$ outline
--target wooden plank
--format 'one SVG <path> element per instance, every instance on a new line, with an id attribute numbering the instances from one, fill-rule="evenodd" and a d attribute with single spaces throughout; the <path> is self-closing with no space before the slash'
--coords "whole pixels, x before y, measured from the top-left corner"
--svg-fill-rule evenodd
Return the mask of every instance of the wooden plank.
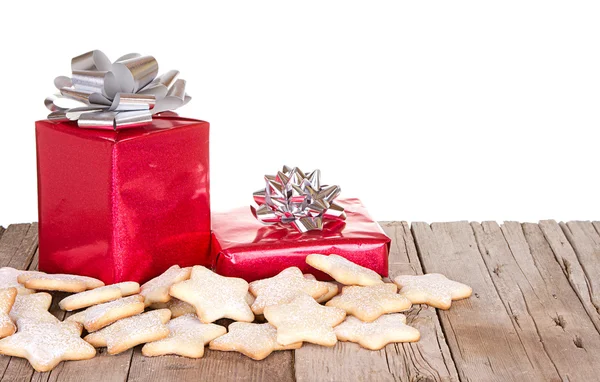
<path id="1" fill-rule="evenodd" d="M 467 381 L 538 381 L 559 380 L 555 370 L 543 367 L 548 364 L 547 355 L 534 351 L 530 354 L 527 349 L 535 349 L 536 333 L 528 332 L 524 339 L 518 335 L 512 316 L 505 307 L 482 258 L 489 255 L 480 252 L 471 227 L 466 221 L 453 223 L 435 223 L 430 226 L 425 223 L 413 223 L 412 228 L 424 271 L 428 273 L 441 273 L 454 280 L 468 284 L 474 289 L 472 298 L 454 302 L 449 311 L 438 311 L 454 361 L 461 379 Z"/>
<path id="2" fill-rule="evenodd" d="M 591 297 L 593 293 L 586 274 L 574 250 L 562 229 L 556 221 L 552 220 L 540 221 L 539 226 L 542 231 L 554 254 L 556 260 L 561 267 L 563 271 L 584 307 L 588 315 L 594 324 L 598 332 L 600 332 L 600 310 L 593 302 Z"/>
<path id="3" fill-rule="evenodd" d="M 407 323 L 420 331 L 421 335 L 420 341 L 416 343 L 389 345 L 385 348 L 390 369 L 397 379 L 411 381 L 459 381 L 458 374 L 444 335 L 436 310 L 425 305 L 421 305 L 413 308 L 407 315 Z M 388 236 L 392 238 L 392 246 L 390 251 L 389 264 L 390 280 L 399 275 L 418 275 L 423 273 L 412 234 L 407 222 L 393 222 L 389 223 L 382 223 L 382 227 Z M 394 352 L 396 356 L 390 357 Z M 403 363 L 397 363 L 400 359 Z"/>
<path id="4" fill-rule="evenodd" d="M 600 236 L 600 221 L 595 221 L 593 222 L 592 223 L 592 224 L 596 230 L 596 231 Z"/>
<path id="5" fill-rule="evenodd" d="M 8 227 L 0 239 L 0 266 L 4 267 L 6 266 L 18 269 L 27 269 L 37 248 L 38 242 L 38 227 L 36 222 L 32 224 L 13 224 Z"/>
<path id="6" fill-rule="evenodd" d="M 541 370 L 547 372 L 546 379 L 575 380 L 592 381 L 600 372 L 600 363 L 594 361 L 600 352 L 600 337 L 579 299 L 571 287 L 543 234 L 537 224 L 522 224 L 515 222 L 507 222 L 500 227 L 494 222 L 484 222 L 483 224 L 471 223 L 472 227 L 485 263 L 500 297 L 506 308 L 510 312 L 517 333 L 531 358 L 531 354 L 536 354 L 535 360 L 541 362 L 536 366 Z"/>
<path id="7" fill-rule="evenodd" d="M 137 346 L 133 352 L 128 375 L 128 381 L 162 381 L 166 380 L 189 381 L 198 380 L 198 376 L 202 376 L 202 380 L 211 381 L 228 381 L 232 380 L 247 381 L 293 381 L 293 351 L 280 351 L 274 352 L 264 360 L 256 361 L 236 352 L 224 352 L 211 350 L 206 347 L 204 357 L 200 359 L 193 359 L 175 356 L 146 357 L 141 354 L 141 346 Z M 233 321 L 224 319 L 217 321 L 217 324 L 226 326 Z M 147 370 L 152 370 L 151 374 Z"/>
<path id="8" fill-rule="evenodd" d="M 392 344 L 379 351 L 372 351 L 361 348 L 358 344 L 340 342 L 333 349 L 308 344 L 295 351 L 295 375 L 297 381 L 313 381 L 317 380 L 332 381 L 354 380 L 409 381 L 421 380 L 434 381 L 458 381 L 458 374 L 455 367 L 434 309 L 423 307 L 415 307 L 407 314 L 409 323 L 421 331 L 421 338 L 420 342 L 409 344 Z M 421 267 L 411 233 L 407 223 L 403 222 L 382 223 L 385 232 L 393 239 L 389 258 L 390 278 L 402 274 L 422 274 Z"/>
<path id="9" fill-rule="evenodd" d="M 239 353 L 233 352 L 223 352 L 206 349 L 203 359 L 195 360 L 177 356 L 145 357 L 141 354 L 141 350 L 138 346 L 134 353 L 128 381 L 132 382 L 149 381 L 164 381 L 168 380 L 179 381 L 194 381 L 198 380 L 209 381 L 293 381 L 292 356 L 291 351 L 281 351 L 272 353 L 269 357 L 261 361 L 255 361 Z"/>
<path id="10" fill-rule="evenodd" d="M 560 226 L 575 252 L 578 262 L 581 267 L 587 287 L 585 290 L 598 315 L 600 312 L 600 234 L 591 222 L 577 221 L 565 223 L 560 222 Z"/>

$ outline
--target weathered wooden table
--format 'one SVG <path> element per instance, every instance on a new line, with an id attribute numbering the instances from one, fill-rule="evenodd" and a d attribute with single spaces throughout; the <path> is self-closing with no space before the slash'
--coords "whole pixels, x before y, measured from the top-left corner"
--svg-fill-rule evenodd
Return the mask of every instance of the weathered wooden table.
<path id="1" fill-rule="evenodd" d="M 421 330 L 421 341 L 411 344 L 392 344 L 379 351 L 367 351 L 352 343 L 339 343 L 332 349 L 307 344 L 297 351 L 276 352 L 263 361 L 254 361 L 238 353 L 207 350 L 203 359 L 195 360 L 174 356 L 147 358 L 141 355 L 140 346 L 116 356 L 108 356 L 103 349 L 93 360 L 60 363 L 52 372 L 36 373 L 24 359 L 0 356 L 1 381 L 88 381 L 167 381 L 269 380 L 274 381 L 393 381 L 600 381 L 600 222 L 568 222 L 543 221 L 538 224 L 507 222 L 500 226 L 496 222 L 472 223 L 462 222 L 433 224 L 394 222 L 381 224 L 393 241 L 389 260 L 391 275 L 439 272 L 473 287 L 474 295 L 469 299 L 453 303 L 450 311 L 439 311 L 423 306 L 416 306 L 407 314 L 409 324 Z M 11 224 L 6 230 L 0 226 L 0 265 L 24 269 L 37 269 L 37 224 Z M 65 314 L 56 304 L 61 298 L 54 298 L 51 312 L 61 319 Z"/>

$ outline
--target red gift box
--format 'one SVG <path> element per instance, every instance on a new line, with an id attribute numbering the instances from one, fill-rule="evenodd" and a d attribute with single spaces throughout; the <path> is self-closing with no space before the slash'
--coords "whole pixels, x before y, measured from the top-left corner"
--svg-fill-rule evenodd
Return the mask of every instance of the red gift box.
<path id="1" fill-rule="evenodd" d="M 218 273 L 226 276 L 243 278 L 249 282 L 274 276 L 284 269 L 293 266 L 300 268 L 303 273 L 313 273 L 320 281 L 332 278 L 306 264 L 305 259 L 307 255 L 315 253 L 340 255 L 353 262 L 371 269 L 383 276 L 388 276 L 388 254 L 391 240 L 385 234 L 377 222 L 373 221 L 359 199 L 336 199 L 336 203 L 345 208 L 347 217 L 345 221 L 334 220 L 326 221 L 323 231 L 311 231 L 304 233 L 299 233 L 289 225 L 263 225 L 252 214 L 249 207 L 241 208 L 225 213 L 213 213 L 212 224 L 213 231 L 211 249 L 212 267 Z"/>
<path id="2" fill-rule="evenodd" d="M 51 273 L 71 273 L 99 278 L 107 284 L 124 281 L 144 282 L 158 275 L 174 264 L 185 266 L 201 264 L 208 259 L 210 242 L 209 171 L 209 122 L 180 118 L 172 113 L 166 116 L 155 116 L 150 125 L 116 131 L 78 128 L 76 122 L 44 120 L 36 122 L 39 219 L 39 270 Z"/>

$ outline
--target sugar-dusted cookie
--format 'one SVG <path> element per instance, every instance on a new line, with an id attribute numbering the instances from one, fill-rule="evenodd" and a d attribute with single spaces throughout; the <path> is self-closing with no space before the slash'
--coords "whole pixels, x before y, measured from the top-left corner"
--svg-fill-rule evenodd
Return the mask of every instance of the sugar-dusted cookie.
<path id="1" fill-rule="evenodd" d="M 249 291 L 257 298 L 252 305 L 252 311 L 256 314 L 263 314 L 265 307 L 287 303 L 293 300 L 298 294 L 307 294 L 316 299 L 322 296 L 328 292 L 329 288 L 326 283 L 305 278 L 299 268 L 295 267 L 291 267 L 282 271 L 277 275 L 273 277 L 261 280 L 254 281 L 250 283 Z"/>
<path id="2" fill-rule="evenodd" d="M 359 343 L 362 347 L 372 350 L 378 350 L 390 343 L 397 342 L 417 342 L 420 338 L 420 332 L 416 329 L 410 326 L 406 325 L 406 318 L 403 314 L 395 313 L 381 316 L 372 322 L 364 322 L 352 316 L 348 316 L 344 322 L 334 328 L 335 333 L 339 341 L 347 341 Z"/>
<path id="3" fill-rule="evenodd" d="M 11 287 L 7 288 L 0 289 L 0 338 L 5 338 L 3 337 L 9 336 L 15 333 L 16 327 L 9 315 L 9 314 L 14 303 L 17 295 L 17 288 Z"/>
<path id="4" fill-rule="evenodd" d="M 17 280 L 27 288 L 31 289 L 70 292 L 75 293 L 104 286 L 103 282 L 97 279 L 85 276 L 81 276 L 65 274 L 52 274 L 40 273 L 36 274 L 26 273 L 18 276 Z"/>
<path id="5" fill-rule="evenodd" d="M 265 318 L 274 326 L 277 328 L 277 342 L 283 345 L 287 345 L 298 342 L 309 342 L 324 346 L 334 346 L 338 340 L 332 328 L 344 320 L 346 313 L 344 310 L 334 307 L 323 306 L 318 303 L 311 297 L 305 294 L 300 294 L 288 304 L 267 306 L 264 311 Z"/>
<path id="6" fill-rule="evenodd" d="M 18 327 L 20 326 L 19 322 L 25 320 L 40 322 L 59 322 L 58 318 L 57 318 L 48 311 L 52 302 L 52 297 L 49 293 L 43 292 L 26 295 L 18 295 L 10 312 L 10 318 L 16 323 Z"/>
<path id="7" fill-rule="evenodd" d="M 324 282 L 328 287 L 328 292 L 316 299 L 317 302 L 322 303 L 329 301 L 332 298 L 337 295 L 339 291 L 339 287 L 337 283 L 333 282 Z M 303 276 L 307 279 L 312 280 L 316 280 L 315 276 L 311 274 L 304 274 Z"/>
<path id="8" fill-rule="evenodd" d="M 148 307 L 151 309 L 169 309 L 172 314 L 171 318 L 176 318 L 181 316 L 185 314 L 191 313 L 196 314 L 196 308 L 192 305 L 188 303 L 173 297 L 169 301 L 165 303 L 161 302 L 157 302 L 153 303 Z"/>
<path id="9" fill-rule="evenodd" d="M 390 283 L 385 283 L 368 286 L 347 286 L 342 289 L 342 294 L 335 297 L 326 303 L 327 306 L 337 307 L 356 317 L 365 322 L 370 322 L 387 313 L 392 313 L 401 312 L 409 309 L 412 305 L 410 300 L 403 296 L 397 295 L 397 285 Z"/>
<path id="10" fill-rule="evenodd" d="M 201 358 L 204 354 L 204 348 L 206 344 L 218 337 L 223 335 L 228 332 L 225 327 L 214 324 L 207 324 L 201 323 L 196 315 L 192 314 L 187 314 L 171 320 L 167 325 L 169 332 L 168 337 L 161 340 L 145 344 L 142 349 L 143 356 L 157 356 L 170 354 L 174 354 L 191 358 Z"/>
<path id="11" fill-rule="evenodd" d="M 83 311 L 70 316 L 65 320 L 78 322 L 84 325 L 85 329 L 89 332 L 94 332 L 103 328 L 119 320 L 139 314 L 143 312 L 145 307 L 144 302 L 144 298 L 140 295 L 135 295 L 93 306 Z"/>
<path id="12" fill-rule="evenodd" d="M 213 350 L 226 351 L 234 351 L 239 352 L 255 360 L 261 360 L 270 355 L 273 351 L 282 350 L 297 349 L 302 346 L 302 342 L 298 342 L 286 345 L 282 345 L 277 342 L 277 329 L 268 323 L 262 324 L 235 322 L 228 326 L 229 333 L 215 339 L 209 344 L 209 348 Z"/>
<path id="13" fill-rule="evenodd" d="M 144 297 L 146 306 L 156 303 L 167 303 L 171 298 L 169 291 L 170 288 L 173 284 L 184 281 L 190 278 L 191 272 L 191 267 L 181 268 L 177 265 L 173 265 L 162 274 L 150 280 L 141 286 L 140 294 Z"/>
<path id="14" fill-rule="evenodd" d="M 330 255 L 312 254 L 306 257 L 306 262 L 313 267 L 328 274 L 337 281 L 345 285 L 361 285 L 365 286 L 379 284 L 383 283 L 382 278 L 379 274 L 372 270 L 356 264 L 338 255 L 332 254 Z"/>
<path id="15" fill-rule="evenodd" d="M 249 306 L 252 306 L 256 299 L 254 295 L 252 295 L 249 291 L 246 296 L 246 301 Z"/>
<path id="16" fill-rule="evenodd" d="M 70 311 L 85 308 L 94 305 L 118 299 L 127 296 L 139 293 L 140 287 L 137 282 L 122 282 L 116 284 L 100 287 L 72 295 L 65 298 L 59 302 L 59 307 L 63 310 Z"/>
<path id="17" fill-rule="evenodd" d="M 16 287 L 18 295 L 22 295 L 35 293 L 35 290 L 26 288 L 18 282 L 17 278 L 22 274 L 40 274 L 43 272 L 31 271 L 27 271 L 19 270 L 9 267 L 2 267 L 0 270 L 0 288 L 5 288 Z"/>
<path id="18" fill-rule="evenodd" d="M 113 324 L 98 331 L 89 334 L 83 339 L 95 347 L 107 347 L 107 352 L 112 355 L 120 353 L 142 343 L 157 341 L 167 337 L 169 333 L 169 329 L 165 324 L 169 321 L 171 313 L 169 309 L 161 309 L 151 311 L 117 321 Z"/>
<path id="19" fill-rule="evenodd" d="M 174 284 L 170 289 L 170 294 L 174 297 L 191 304 L 196 308 L 196 312 L 198 316 L 203 323 L 210 323 L 222 318 L 228 318 L 236 321 L 251 322 L 254 320 L 254 316 L 246 300 L 248 292 L 248 283 L 241 278 L 225 277 L 219 275 L 202 266 L 194 266 L 189 280 Z"/>
<path id="20" fill-rule="evenodd" d="M 62 361 L 69 360 L 81 360 L 93 358 L 96 353 L 95 349 L 81 338 L 82 327 L 80 323 L 42 320 L 38 321 L 26 318 L 18 321 L 18 332 L 0 340 L 0 354 L 17 357 L 26 358 L 37 372 L 49 371 Z"/>
<path id="21" fill-rule="evenodd" d="M 419 275 L 415 276 L 411 275 L 405 275 L 397 276 L 394 281 L 400 289 L 399 294 L 407 298 L 414 304 L 426 304 L 441 309 L 445 310 L 449 309 L 453 300 L 458 300 L 470 297 L 472 293 L 471 287 L 461 283 L 447 279 L 443 274 L 430 273 L 432 274 Z"/>

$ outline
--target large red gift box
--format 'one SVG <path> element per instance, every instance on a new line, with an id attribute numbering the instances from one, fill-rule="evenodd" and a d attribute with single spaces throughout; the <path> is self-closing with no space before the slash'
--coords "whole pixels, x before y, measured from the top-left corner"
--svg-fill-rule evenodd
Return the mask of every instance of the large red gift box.
<path id="1" fill-rule="evenodd" d="M 203 121 L 181 118 L 172 113 L 168 116 L 155 116 L 149 125 L 116 131 L 79 128 L 76 122 L 43 120 L 36 123 L 39 219 L 39 270 L 51 273 L 67 273 L 97 277 L 107 284 L 124 281 L 144 282 L 158 275 L 174 264 L 188 266 L 201 263 L 208 255 L 210 244 L 209 171 L 209 124 Z"/>
<path id="2" fill-rule="evenodd" d="M 325 222 L 323 231 L 309 231 L 305 233 L 298 232 L 289 225 L 263 225 L 253 215 L 249 207 L 241 208 L 229 212 L 213 214 L 212 227 L 211 263 L 214 270 L 221 275 L 243 278 L 249 282 L 274 276 L 284 269 L 293 266 L 299 267 L 303 273 L 311 273 L 321 280 L 326 280 L 331 278 L 306 264 L 305 259 L 307 255 L 314 253 L 340 255 L 355 263 L 371 269 L 383 276 L 388 276 L 388 254 L 391 240 L 385 234 L 377 222 L 372 220 L 362 203 L 357 199 L 343 199 L 337 198 L 335 203 L 344 207 L 347 217 L 345 221 L 332 220 Z"/>

